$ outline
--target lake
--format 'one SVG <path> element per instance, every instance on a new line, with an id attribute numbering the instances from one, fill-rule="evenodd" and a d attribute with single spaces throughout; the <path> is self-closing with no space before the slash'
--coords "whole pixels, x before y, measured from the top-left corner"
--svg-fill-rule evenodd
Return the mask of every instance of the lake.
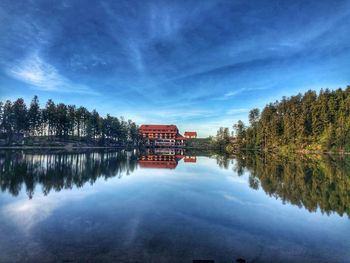
<path id="1" fill-rule="evenodd" d="M 168 149 L 160 149 L 143 153 L 138 152 L 114 151 L 76 153 L 15 151 L 0 151 L 0 262 L 190 262 L 197 260 L 214 260 L 218 262 L 236 262 L 240 258 L 250 262 L 350 262 L 350 157 L 331 155 L 287 155 L 259 154 L 248 152 L 233 156 Z"/>

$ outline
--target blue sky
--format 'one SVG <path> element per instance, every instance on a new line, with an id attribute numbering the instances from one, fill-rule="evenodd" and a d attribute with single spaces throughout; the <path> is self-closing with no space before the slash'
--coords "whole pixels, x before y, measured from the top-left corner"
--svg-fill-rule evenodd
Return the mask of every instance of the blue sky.
<path id="1" fill-rule="evenodd" d="M 197 130 L 200 136 L 214 135 L 220 126 L 231 127 L 238 119 L 247 120 L 248 111 L 252 108 L 261 108 L 277 99 L 313 89 L 346 87 L 350 82 L 350 1 L 189 1 L 135 1 L 131 0 L 105 1 L 66 0 L 58 1 L 14 1 L 2 0 L 0 4 L 0 100 L 23 98 L 28 102 L 37 94 L 43 107 L 49 97 L 55 101 L 85 106 L 90 110 L 95 108 L 103 115 L 108 113 L 141 123 L 177 124 L 182 132 L 186 130 Z"/>

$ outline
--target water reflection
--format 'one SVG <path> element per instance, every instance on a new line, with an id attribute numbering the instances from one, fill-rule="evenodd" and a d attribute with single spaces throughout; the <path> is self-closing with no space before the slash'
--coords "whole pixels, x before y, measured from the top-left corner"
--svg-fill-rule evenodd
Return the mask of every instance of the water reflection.
<path id="1" fill-rule="evenodd" d="M 247 170 L 249 177 L 249 183 L 250 187 L 257 190 L 260 186 L 268 195 L 281 199 L 283 203 L 290 203 L 299 207 L 303 207 L 312 212 L 317 211 L 318 207 L 324 213 L 328 215 L 332 212 L 336 212 L 340 215 L 347 214 L 350 218 L 350 156 L 332 155 L 304 155 L 292 154 L 288 155 L 266 154 L 259 154 L 250 152 L 246 152 L 239 155 L 234 156 L 234 158 L 222 155 L 217 155 L 216 158 L 219 166 L 227 169 L 230 164 L 234 163 L 233 170 L 241 177 Z"/>
<path id="2" fill-rule="evenodd" d="M 175 169 L 180 161 L 184 158 L 184 162 L 196 162 L 196 157 L 194 156 L 185 155 L 184 149 L 170 148 L 171 149 L 163 148 L 157 148 L 155 149 L 149 149 L 143 153 L 141 159 L 139 160 L 139 164 L 141 168 L 152 168 L 171 169 Z"/>
<path id="3" fill-rule="evenodd" d="M 2 190 L 18 196 L 14 197 L 0 193 L 0 262 L 190 262 L 194 259 L 213 259 L 217 262 L 234 262 L 239 258 L 252 262 L 349 262 L 350 246 L 348 218 L 335 215 L 326 216 L 319 213 L 309 213 L 304 207 L 314 212 L 318 207 L 328 214 L 335 211 L 341 215 L 348 214 L 349 194 L 349 157 L 343 158 L 339 156 L 261 155 L 245 153 L 232 157 L 220 155 L 203 156 L 203 153 L 194 153 L 163 149 L 156 149 L 144 153 L 138 152 L 58 153 L 0 152 L 0 182 Z"/>
<path id="4" fill-rule="evenodd" d="M 110 177 L 120 176 L 131 173 L 137 168 L 138 158 L 136 152 L 121 152 L 67 153 L 30 153 L 20 152 L 4 151 L 0 153 L 0 185 L 2 192 L 7 191 L 16 197 L 24 186 L 29 197 L 32 198 L 37 184 L 42 185 L 42 190 L 45 195 L 49 194 L 52 190 L 57 191 L 64 189 L 71 189 L 73 186 L 80 187 L 87 183 L 93 184 L 100 177 L 106 179 Z"/>
<path id="5" fill-rule="evenodd" d="M 184 164 L 197 162 L 195 154 L 189 154 L 180 149 L 153 149 L 143 153 L 123 151 L 119 152 L 69 153 L 30 153 L 14 151 L 0 151 L 0 187 L 3 192 L 8 192 L 17 197 L 23 187 L 30 199 L 34 196 L 36 186 L 40 186 L 44 195 L 48 195 L 51 191 L 59 191 L 63 189 L 71 189 L 75 186 L 81 188 L 87 183 L 94 184 L 98 178 L 122 177 L 122 175 L 129 175 L 138 168 L 152 168 L 175 169 L 182 159 Z M 215 155 L 218 166 L 227 169 L 232 166 L 234 174 L 240 175 L 249 174 L 249 186 L 257 191 L 260 187 L 269 195 L 281 199 L 283 203 L 290 203 L 299 207 L 304 207 L 311 212 L 318 209 L 327 214 L 335 212 L 341 215 L 346 214 L 350 217 L 350 156 L 318 155 L 307 156 L 303 155 L 292 155 L 258 154 L 249 152 L 234 156 Z"/>
<path id="6" fill-rule="evenodd" d="M 110 152 L 62 153 L 29 153 L 18 151 L 0 151 L 0 187 L 3 192 L 7 191 L 16 197 L 24 187 L 29 198 L 33 197 L 37 184 L 42 185 L 42 190 L 45 195 L 49 194 L 52 190 L 57 191 L 64 189 L 70 189 L 74 186 L 81 188 L 87 183 L 92 184 L 100 177 L 105 179 L 116 176 L 120 177 L 124 174 L 128 175 L 132 173 L 138 166 L 142 168 L 152 168 L 175 169 L 179 161 L 183 159 L 186 162 L 195 162 L 197 157 L 186 155 L 183 149 L 153 149 L 143 153 L 122 151 L 118 152 Z"/>

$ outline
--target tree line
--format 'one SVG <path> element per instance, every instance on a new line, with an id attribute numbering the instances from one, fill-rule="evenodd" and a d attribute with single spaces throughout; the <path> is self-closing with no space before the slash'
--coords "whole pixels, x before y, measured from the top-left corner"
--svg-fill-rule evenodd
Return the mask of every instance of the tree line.
<path id="1" fill-rule="evenodd" d="M 138 127 L 132 120 L 125 121 L 123 117 L 119 118 L 107 114 L 105 118 L 101 116 L 96 110 L 90 111 L 81 106 L 79 108 L 74 105 L 66 105 L 62 103 L 55 104 L 53 100 L 49 99 L 44 108 L 40 108 L 39 99 L 35 95 L 28 108 L 22 97 L 13 102 L 8 100 L 4 103 L 0 101 L 0 134 L 1 138 L 6 139 L 9 144 L 17 134 L 22 134 L 26 137 L 43 136 L 48 136 L 49 140 L 55 138 L 66 139 L 73 136 L 81 141 L 98 143 L 102 144 L 109 143 L 116 143 L 120 144 L 133 143 L 138 143 L 139 140 Z"/>
<path id="2" fill-rule="evenodd" d="M 345 151 L 350 151 L 350 85 L 345 90 L 339 89 L 332 91 L 328 89 L 322 90 L 317 95 L 316 91 L 310 90 L 303 94 L 299 94 L 288 98 L 284 97 L 279 101 L 266 105 L 261 112 L 258 108 L 252 109 L 249 113 L 249 126 L 240 120 L 234 125 L 232 135 L 227 128 L 220 128 L 217 135 L 217 143 L 225 145 L 229 145 L 244 148 L 254 149 L 259 148 L 278 148 L 295 149 L 318 150 Z"/>

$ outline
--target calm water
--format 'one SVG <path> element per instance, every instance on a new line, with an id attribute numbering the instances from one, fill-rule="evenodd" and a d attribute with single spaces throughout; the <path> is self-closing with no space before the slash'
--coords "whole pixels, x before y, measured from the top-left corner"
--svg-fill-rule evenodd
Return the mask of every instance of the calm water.
<path id="1" fill-rule="evenodd" d="M 235 262 L 239 257 L 249 262 L 350 262 L 350 157 L 322 156 L 286 156 L 243 154 L 231 158 L 215 155 L 164 151 L 142 154 L 134 152 L 72 153 L 0 152 L 0 262 L 190 262 L 197 259 L 211 259 L 217 262 Z"/>

